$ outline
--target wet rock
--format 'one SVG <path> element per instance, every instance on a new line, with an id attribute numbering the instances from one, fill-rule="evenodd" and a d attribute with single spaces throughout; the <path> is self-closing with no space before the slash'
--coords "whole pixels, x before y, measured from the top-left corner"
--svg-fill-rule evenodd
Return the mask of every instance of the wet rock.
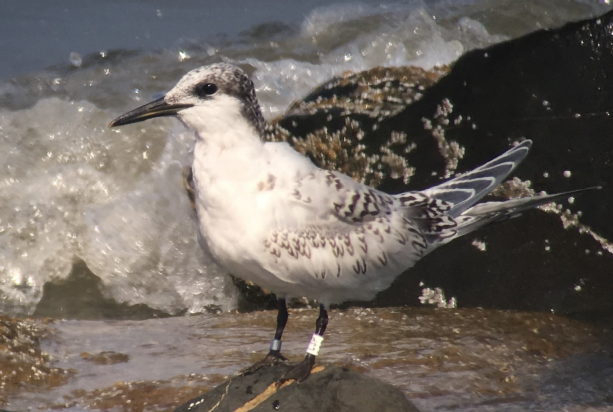
<path id="1" fill-rule="evenodd" d="M 406 398 L 402 392 L 392 386 L 341 367 L 329 365 L 315 367 L 308 379 L 299 384 L 292 380 L 277 387 L 277 381 L 291 368 L 291 364 L 279 364 L 274 366 L 262 368 L 252 375 L 234 377 L 204 395 L 192 399 L 174 411 L 178 412 L 199 411 L 236 412 L 280 410 L 290 412 L 308 411 L 347 412 L 382 412 L 419 411 Z"/>
<path id="2" fill-rule="evenodd" d="M 176 376 L 163 380 L 154 380 L 123 382 L 123 381 L 116 382 L 111 386 L 99 388 L 88 391 L 81 389 L 76 389 L 54 401 L 42 405 L 39 409 L 60 410 L 71 408 L 78 410 L 101 410 L 130 411 L 161 410 L 168 411 L 190 398 L 211 388 L 211 380 L 217 379 L 215 377 L 191 374 L 189 375 Z"/>
<path id="3" fill-rule="evenodd" d="M 613 61 L 613 11 L 602 16 L 553 30 L 543 30 L 481 50 L 473 50 L 462 56 L 445 76 L 445 69 L 429 73 L 415 68 L 382 68 L 330 80 L 294 106 L 272 126 L 273 139 L 286 139 L 321 166 L 340 170 L 356 179 L 393 193 L 432 186 L 451 176 L 478 166 L 506 150 L 512 142 L 525 138 L 534 140 L 533 150 L 516 172 L 517 178 L 496 194 L 504 198 L 544 191 L 551 193 L 602 184 L 604 190 L 588 192 L 554 207 L 544 207 L 507 222 L 486 227 L 433 252 L 400 278 L 368 306 L 419 305 L 425 287 L 441 289 L 447 296 L 439 302 L 447 305 L 452 296 L 460 306 L 526 310 L 552 311 L 594 321 L 613 322 L 613 301 L 609 298 L 613 287 L 613 217 L 608 206 L 613 203 L 611 161 L 613 140 L 608 137 L 612 128 L 613 86 L 609 74 Z"/>
<path id="4" fill-rule="evenodd" d="M 110 365 L 118 363 L 124 363 L 128 362 L 130 358 L 129 355 L 112 351 L 103 351 L 96 353 L 92 354 L 87 352 L 82 352 L 80 355 L 81 358 L 89 362 L 93 363 L 97 365 Z"/>
<path id="5" fill-rule="evenodd" d="M 230 275 L 234 284 L 239 291 L 239 298 L 237 304 L 237 310 L 241 312 L 247 312 L 255 310 L 268 309 L 275 309 L 277 306 L 277 300 L 275 295 L 263 289 L 249 281 L 244 280 L 235 276 Z"/>
<path id="6" fill-rule="evenodd" d="M 8 406 L 8 398 L 18 392 L 34 392 L 42 390 L 47 390 L 63 385 L 75 374 L 74 370 L 65 369 L 53 367 L 50 356 L 41 349 L 41 341 L 51 333 L 45 324 L 50 320 L 36 321 L 25 319 L 16 319 L 0 316 L 0 404 Z"/>

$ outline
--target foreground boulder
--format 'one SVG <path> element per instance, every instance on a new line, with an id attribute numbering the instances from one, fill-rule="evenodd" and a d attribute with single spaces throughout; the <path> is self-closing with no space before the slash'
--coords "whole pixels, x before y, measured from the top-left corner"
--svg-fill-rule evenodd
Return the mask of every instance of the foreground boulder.
<path id="1" fill-rule="evenodd" d="M 419 410 L 407 400 L 401 391 L 390 385 L 347 369 L 330 365 L 316 366 L 308 379 L 301 383 L 290 381 L 284 383 L 277 388 L 277 381 L 291 368 L 292 364 L 280 364 L 262 368 L 252 375 L 234 377 L 203 395 L 190 400 L 175 410 L 175 412 L 236 412 L 281 410 L 287 412 L 415 412 Z"/>

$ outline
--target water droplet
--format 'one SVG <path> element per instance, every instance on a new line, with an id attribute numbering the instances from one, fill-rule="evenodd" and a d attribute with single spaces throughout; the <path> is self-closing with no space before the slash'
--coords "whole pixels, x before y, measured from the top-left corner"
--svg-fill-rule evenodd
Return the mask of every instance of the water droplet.
<path id="1" fill-rule="evenodd" d="M 69 60 L 71 64 L 75 67 L 81 67 L 82 63 L 82 57 L 79 53 L 75 52 L 71 52 L 69 56 Z"/>

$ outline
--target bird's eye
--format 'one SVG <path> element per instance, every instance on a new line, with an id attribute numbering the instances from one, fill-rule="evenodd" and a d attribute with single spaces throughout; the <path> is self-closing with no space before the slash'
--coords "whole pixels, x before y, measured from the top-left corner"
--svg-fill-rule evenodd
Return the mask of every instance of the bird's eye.
<path id="1" fill-rule="evenodd" d="M 216 85 L 212 83 L 204 83 L 206 84 L 199 85 L 196 89 L 196 94 L 202 97 L 215 94 L 216 93 L 218 89 Z"/>

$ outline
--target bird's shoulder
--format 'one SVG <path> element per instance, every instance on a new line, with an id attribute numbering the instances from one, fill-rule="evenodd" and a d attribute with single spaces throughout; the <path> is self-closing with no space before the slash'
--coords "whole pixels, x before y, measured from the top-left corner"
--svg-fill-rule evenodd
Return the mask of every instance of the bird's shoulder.
<path id="1" fill-rule="evenodd" d="M 356 181 L 340 172 L 318 169 L 309 173 L 297 180 L 292 195 L 297 202 L 311 203 L 320 208 L 324 208 L 338 219 L 344 222 L 352 224 L 358 224 L 374 220 L 377 217 L 390 216 L 401 207 L 397 199 L 393 196 Z"/>
<path id="2" fill-rule="evenodd" d="M 284 192 L 284 196 L 294 207 L 298 206 L 315 220 L 323 219 L 330 225 L 337 221 L 340 225 L 358 226 L 379 220 L 402 218 L 414 221 L 416 226 L 427 233 L 438 233 L 442 230 L 455 226 L 455 222 L 447 213 L 452 205 L 433 196 L 424 191 L 413 191 L 396 194 L 389 194 L 357 181 L 340 172 L 322 169 L 313 164 L 308 158 L 297 152 L 288 144 L 284 142 L 266 143 L 265 147 L 273 168 L 285 174 L 285 184 L 279 185 L 279 190 Z"/>

